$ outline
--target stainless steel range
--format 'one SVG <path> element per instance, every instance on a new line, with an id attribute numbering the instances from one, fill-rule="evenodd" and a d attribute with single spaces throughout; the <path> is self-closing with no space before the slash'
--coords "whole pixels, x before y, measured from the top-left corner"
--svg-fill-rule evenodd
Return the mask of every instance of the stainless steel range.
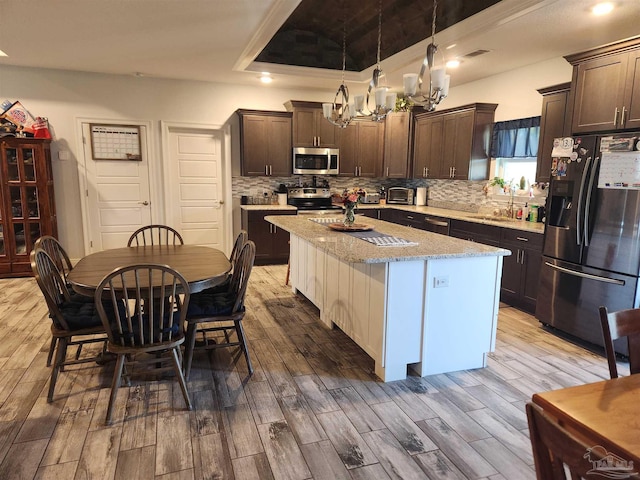
<path id="1" fill-rule="evenodd" d="M 288 198 L 287 203 L 298 208 L 299 213 L 336 213 L 342 209 L 341 205 L 332 205 L 330 189 L 327 187 L 288 187 Z"/>

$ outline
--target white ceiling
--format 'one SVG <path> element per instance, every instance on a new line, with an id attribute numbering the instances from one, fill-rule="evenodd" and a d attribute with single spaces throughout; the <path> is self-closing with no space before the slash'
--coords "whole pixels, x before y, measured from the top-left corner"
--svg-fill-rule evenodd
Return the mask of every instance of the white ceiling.
<path id="1" fill-rule="evenodd" d="M 258 71 L 272 71 L 275 87 L 321 88 L 336 89 L 342 72 L 337 71 L 275 65 L 256 64 L 253 60 L 300 1 L 297 0 L 0 0 L 0 47 L 9 57 L 0 57 L 0 66 L 11 65 L 130 75 L 138 72 L 144 76 L 242 84 L 258 83 Z M 480 49 L 490 50 L 487 54 L 465 61 L 459 69 L 451 72 L 451 85 L 455 86 L 526 65 L 554 58 L 639 34 L 640 0 L 616 0 L 616 9 L 607 17 L 593 17 L 588 10 L 596 0 L 503 0 L 496 5 L 438 34 L 436 40 L 448 59 Z M 425 40 L 381 62 L 388 83 L 399 92 L 402 87 L 402 73 L 418 71 L 426 48 Z M 368 82 L 371 74 L 370 68 L 362 72 L 346 74 L 347 82 Z M 443 48 L 454 43 L 458 45 L 450 50 Z M 438 9 L 447 9 L 445 0 Z"/>

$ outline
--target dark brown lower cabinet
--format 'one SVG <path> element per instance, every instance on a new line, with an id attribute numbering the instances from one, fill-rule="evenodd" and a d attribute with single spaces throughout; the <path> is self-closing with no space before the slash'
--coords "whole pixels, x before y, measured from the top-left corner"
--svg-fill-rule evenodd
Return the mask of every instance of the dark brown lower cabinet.
<path id="1" fill-rule="evenodd" d="M 289 256 L 289 233 L 281 229 L 266 221 L 264 217 L 271 215 L 295 215 L 297 211 L 277 210 L 242 210 L 241 219 L 241 227 L 248 232 L 248 236 L 256 245 L 256 254 L 255 265 L 278 264 L 287 263 Z"/>
<path id="2" fill-rule="evenodd" d="M 453 237 L 498 247 L 500 244 L 500 232 L 501 228 L 483 224 L 453 219 L 450 222 L 450 226 L 449 235 Z"/>
<path id="3" fill-rule="evenodd" d="M 542 255 L 543 234 L 456 220 L 451 220 L 450 235 L 454 237 L 500 247 L 510 250 L 513 254 L 503 257 L 503 264 L 500 299 L 503 302 L 531 313 L 535 313 L 538 286 Z"/>
<path id="4" fill-rule="evenodd" d="M 503 270 L 501 288 L 501 300 L 510 305 L 515 306 L 531 313 L 535 313 L 538 286 L 542 257 L 543 234 L 507 229 L 502 229 L 501 247 L 512 251 L 512 255 L 503 257 Z"/>
<path id="5" fill-rule="evenodd" d="M 372 218 L 380 220 L 381 218 L 381 209 L 357 209 L 356 213 L 362 215 L 366 217 Z"/>

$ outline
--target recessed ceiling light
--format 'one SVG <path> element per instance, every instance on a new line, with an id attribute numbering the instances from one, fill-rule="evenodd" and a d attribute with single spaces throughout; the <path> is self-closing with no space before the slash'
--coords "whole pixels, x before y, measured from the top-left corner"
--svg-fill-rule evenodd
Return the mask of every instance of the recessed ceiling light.
<path id="1" fill-rule="evenodd" d="M 272 82 L 273 80 L 269 72 L 262 72 L 261 76 L 259 77 L 261 82 L 267 84 Z"/>
<path id="2" fill-rule="evenodd" d="M 592 9 L 592 13 L 595 15 L 605 15 L 609 13 L 613 10 L 614 6 L 613 3 L 609 2 L 603 2 L 605 3 L 600 3 L 595 5 Z"/>
<path id="3" fill-rule="evenodd" d="M 0 51 L 0 57 L 4 57 L 9 56 L 6 53 L 1 50 Z"/>
<path id="4" fill-rule="evenodd" d="M 461 62 L 461 61 L 457 59 L 453 59 L 446 62 L 446 67 L 449 68 L 457 68 L 460 66 Z"/>

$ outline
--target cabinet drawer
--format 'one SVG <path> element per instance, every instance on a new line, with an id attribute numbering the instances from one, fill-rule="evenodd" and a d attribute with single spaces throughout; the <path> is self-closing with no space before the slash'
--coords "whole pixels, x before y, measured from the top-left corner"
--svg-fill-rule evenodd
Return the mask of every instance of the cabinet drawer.
<path id="1" fill-rule="evenodd" d="M 541 249 L 543 242 L 543 234 L 539 233 L 529 232 L 506 228 L 502 228 L 501 244 L 511 244 L 524 248 Z"/>

